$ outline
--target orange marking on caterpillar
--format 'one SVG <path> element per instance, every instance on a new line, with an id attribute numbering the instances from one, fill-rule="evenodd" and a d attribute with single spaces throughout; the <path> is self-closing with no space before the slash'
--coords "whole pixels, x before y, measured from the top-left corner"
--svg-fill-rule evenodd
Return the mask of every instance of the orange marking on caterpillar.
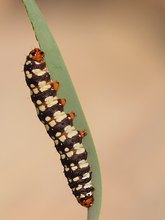
<path id="1" fill-rule="evenodd" d="M 95 198 L 91 197 L 89 198 L 88 198 L 82 201 L 79 200 L 78 202 L 83 206 L 87 208 L 91 207 L 93 205 L 94 199 Z"/>
<path id="2" fill-rule="evenodd" d="M 62 105 L 65 106 L 66 102 L 66 100 L 67 99 L 63 98 L 61 99 L 60 100 Z"/>
<path id="3" fill-rule="evenodd" d="M 80 130 L 80 134 L 83 139 L 87 134 L 86 130 L 85 129 L 81 131 Z"/>
<path id="4" fill-rule="evenodd" d="M 74 112 L 70 112 L 69 114 L 72 120 L 76 117 L 76 114 Z"/>
<path id="5" fill-rule="evenodd" d="M 53 84 L 55 91 L 58 91 L 59 87 L 59 82 L 57 81 L 53 83 Z"/>

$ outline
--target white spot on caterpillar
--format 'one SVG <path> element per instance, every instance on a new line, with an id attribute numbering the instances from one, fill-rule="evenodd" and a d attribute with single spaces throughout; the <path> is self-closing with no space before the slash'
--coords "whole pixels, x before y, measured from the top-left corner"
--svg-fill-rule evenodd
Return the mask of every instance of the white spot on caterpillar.
<path id="1" fill-rule="evenodd" d="M 82 189 L 82 185 L 78 185 L 78 187 L 76 187 L 76 189 L 77 191 L 81 189 Z"/>
<path id="2" fill-rule="evenodd" d="M 74 183 L 75 182 L 79 180 L 80 179 L 77 175 L 77 177 L 73 178 Z"/>
<path id="3" fill-rule="evenodd" d="M 27 61 L 26 64 L 27 65 L 31 64 L 31 61 Z"/>
<path id="4" fill-rule="evenodd" d="M 77 163 L 79 163 L 79 165 L 83 164 L 87 161 L 85 160 L 81 160 Z"/>
<path id="5" fill-rule="evenodd" d="M 67 117 L 66 113 L 64 111 L 60 112 L 62 111 L 58 111 L 54 113 L 55 120 L 58 122 L 60 122 Z"/>
<path id="6" fill-rule="evenodd" d="M 66 139 L 65 135 L 63 135 L 58 139 L 62 142 L 64 142 Z"/>
<path id="7" fill-rule="evenodd" d="M 48 116 L 46 116 L 45 118 L 45 122 L 46 120 L 47 122 L 51 120 L 52 119 Z"/>
<path id="8" fill-rule="evenodd" d="M 53 136 L 50 137 L 54 140 L 55 140 L 55 137 Z"/>
<path id="9" fill-rule="evenodd" d="M 78 167 L 77 166 L 73 166 L 72 168 L 71 166 L 72 171 L 75 171 Z"/>
<path id="10" fill-rule="evenodd" d="M 39 88 L 41 88 L 46 85 L 46 81 L 40 81 L 38 84 Z"/>
<path id="11" fill-rule="evenodd" d="M 92 187 L 92 184 L 90 180 L 89 182 L 84 185 L 84 189 Z"/>
<path id="12" fill-rule="evenodd" d="M 68 180 L 71 184 L 72 180 L 72 179 L 68 178 Z"/>
<path id="13" fill-rule="evenodd" d="M 68 150 L 70 149 L 66 147 L 64 150 L 66 152 L 70 151 Z"/>
<path id="14" fill-rule="evenodd" d="M 57 145 L 59 144 L 59 141 L 57 140 L 54 141 L 56 146 Z"/>
<path id="15" fill-rule="evenodd" d="M 43 103 L 39 100 L 38 100 L 35 102 L 39 105 Z"/>
<path id="16" fill-rule="evenodd" d="M 79 143 L 77 143 L 73 145 L 73 148 L 76 150 L 80 148 L 83 148 L 83 145 Z"/>
<path id="17" fill-rule="evenodd" d="M 50 96 L 46 97 L 45 100 L 46 104 L 47 104 L 53 100 L 58 98 L 55 96 L 56 97 Z"/>
<path id="18" fill-rule="evenodd" d="M 90 177 L 90 173 L 88 172 L 83 175 L 82 179 L 86 179 Z"/>
<path id="19" fill-rule="evenodd" d="M 52 127 L 54 127 L 56 124 L 55 120 L 53 120 L 49 122 L 49 125 Z"/>
<path id="20" fill-rule="evenodd" d="M 56 104 L 58 103 L 56 95 L 55 97 L 51 96 L 50 96 L 45 99 L 45 100 L 47 107 L 51 107 Z"/>
<path id="21" fill-rule="evenodd" d="M 55 117 L 62 112 L 58 111 L 57 111 L 54 113 L 54 117 Z"/>
<path id="22" fill-rule="evenodd" d="M 40 91 L 43 92 L 51 88 L 51 85 L 49 84 L 47 85 L 46 85 L 40 88 Z"/>
<path id="23" fill-rule="evenodd" d="M 51 88 L 50 82 L 47 83 L 46 81 L 40 81 L 38 84 L 39 88 L 41 92 L 48 90 L 50 88 Z M 45 100 L 47 99 L 48 101 L 49 97 L 48 96 Z M 53 98 L 53 96 L 49 96 L 52 98 Z"/>
<path id="24" fill-rule="evenodd" d="M 69 132 L 67 135 L 68 138 L 71 138 L 77 134 L 78 134 L 78 131 L 76 129 L 75 131 Z"/>
<path id="25" fill-rule="evenodd" d="M 82 147 L 76 150 L 76 154 L 81 154 L 85 152 L 85 149 L 86 148 Z"/>
<path id="26" fill-rule="evenodd" d="M 66 134 L 67 133 L 71 133 L 69 132 L 75 131 L 75 127 L 73 126 L 68 125 L 68 126 L 65 127 Z"/>
<path id="27" fill-rule="evenodd" d="M 92 192 L 89 192 L 85 195 L 90 196 L 92 195 Z"/>
<path id="28" fill-rule="evenodd" d="M 66 172 L 70 170 L 69 169 L 67 166 L 65 169 Z"/>
<path id="29" fill-rule="evenodd" d="M 38 88 L 36 88 L 32 89 L 32 90 L 34 94 L 38 94 L 39 92 Z"/>
<path id="30" fill-rule="evenodd" d="M 80 198 L 84 198 L 86 196 L 84 194 L 80 194 Z M 78 196 L 77 198 L 79 198 Z"/>
<path id="31" fill-rule="evenodd" d="M 74 126 L 67 125 L 69 126 L 66 126 L 64 130 L 66 131 L 67 135 L 68 138 L 72 138 L 74 136 L 78 133 Z"/>
<path id="32" fill-rule="evenodd" d="M 57 132 L 56 134 L 56 138 L 57 137 L 61 136 L 61 132 Z"/>
<path id="33" fill-rule="evenodd" d="M 62 154 L 61 157 L 61 159 L 65 159 L 66 155 L 64 154 Z"/>
<path id="34" fill-rule="evenodd" d="M 40 105 L 42 106 L 39 106 L 39 110 L 43 112 L 44 110 L 45 112 L 46 108 L 44 105 Z"/>
<path id="35" fill-rule="evenodd" d="M 30 78 L 28 79 L 32 78 L 32 74 L 28 71 L 26 71 L 26 74 L 27 78 Z"/>
<path id="36" fill-rule="evenodd" d="M 82 160 L 78 162 L 81 169 L 82 168 L 88 167 L 89 164 L 88 163 L 86 160 Z"/>
<path id="37" fill-rule="evenodd" d="M 69 157 L 72 157 L 74 153 L 72 152 L 74 151 L 70 151 L 67 153 L 65 154 Z"/>
<path id="38" fill-rule="evenodd" d="M 35 85 L 34 84 L 30 84 L 31 89 L 32 88 L 35 88 Z"/>
<path id="39" fill-rule="evenodd" d="M 89 165 L 86 161 L 86 163 L 80 165 L 80 168 L 84 168 L 89 166 Z"/>
<path id="40" fill-rule="evenodd" d="M 42 69 L 33 69 L 32 71 L 35 75 L 40 76 L 44 75 L 46 73 L 45 69 L 41 70 Z"/>
<path id="41" fill-rule="evenodd" d="M 64 128 L 64 129 L 67 134 L 70 129 L 71 129 L 71 125 L 69 125 Z"/>

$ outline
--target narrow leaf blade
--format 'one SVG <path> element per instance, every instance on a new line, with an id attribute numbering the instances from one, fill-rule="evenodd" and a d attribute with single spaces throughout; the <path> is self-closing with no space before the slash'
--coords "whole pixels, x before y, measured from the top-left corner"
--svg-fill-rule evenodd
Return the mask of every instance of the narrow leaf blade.
<path id="1" fill-rule="evenodd" d="M 58 94 L 59 97 L 65 97 L 67 100 L 67 104 L 65 108 L 65 112 L 75 111 L 77 116 L 74 122 L 76 128 L 80 130 L 86 128 L 88 136 L 84 139 L 83 143 L 88 153 L 88 161 L 90 164 L 92 172 L 92 183 L 95 189 L 94 193 L 94 197 L 95 201 L 93 206 L 88 209 L 88 220 L 97 220 L 99 219 L 101 204 L 102 189 L 101 184 L 101 176 L 99 164 L 97 155 L 92 137 L 86 120 L 81 106 L 76 93 L 68 72 L 56 43 L 42 15 L 37 5 L 34 0 L 22 0 L 25 6 L 30 20 L 32 24 L 35 34 L 36 38 L 38 41 L 41 49 L 45 52 L 46 56 L 45 57 L 49 71 L 53 80 L 58 80 L 61 85 Z"/>

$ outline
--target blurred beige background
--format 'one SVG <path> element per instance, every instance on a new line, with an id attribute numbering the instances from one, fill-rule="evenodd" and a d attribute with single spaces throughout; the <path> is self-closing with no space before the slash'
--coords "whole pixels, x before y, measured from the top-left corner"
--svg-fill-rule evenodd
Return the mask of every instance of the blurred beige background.
<path id="1" fill-rule="evenodd" d="M 100 220 L 165 220 L 165 62 L 165 3 L 158 1 L 53 1 L 37 0 L 55 37 L 72 78 L 92 132 L 100 161 L 103 181 L 103 204 Z M 1 84 L 0 88 L 1 100 L 0 115 L 1 119 L 0 158 L 0 220 L 48 220 L 63 219 L 82 220 L 86 219 L 86 210 L 78 205 L 66 183 L 58 155 L 55 150 L 52 142 L 47 135 L 43 126 L 38 120 L 29 96 L 29 92 L 24 80 L 24 75 L 22 71 L 25 58 L 30 49 L 37 46 L 32 29 L 21 1 L 0 0 L 0 36 Z"/>

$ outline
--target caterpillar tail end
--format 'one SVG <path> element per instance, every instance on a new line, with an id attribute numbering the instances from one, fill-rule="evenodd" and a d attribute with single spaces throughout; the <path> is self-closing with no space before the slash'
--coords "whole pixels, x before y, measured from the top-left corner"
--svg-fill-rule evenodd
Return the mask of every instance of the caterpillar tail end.
<path id="1" fill-rule="evenodd" d="M 87 208 L 89 208 L 93 205 L 94 201 L 94 199 L 95 198 L 91 197 L 83 200 L 79 199 L 78 202 L 83 206 Z"/>

